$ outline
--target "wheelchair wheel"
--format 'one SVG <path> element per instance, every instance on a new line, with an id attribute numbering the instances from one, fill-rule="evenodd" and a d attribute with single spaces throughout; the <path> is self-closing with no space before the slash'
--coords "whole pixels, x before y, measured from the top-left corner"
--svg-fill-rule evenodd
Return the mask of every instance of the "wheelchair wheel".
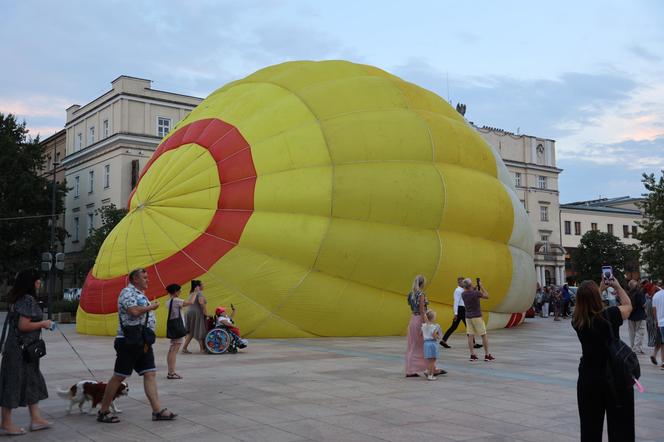
<path id="1" fill-rule="evenodd" d="M 207 333 L 205 340 L 205 347 L 207 352 L 213 354 L 221 354 L 225 353 L 228 349 L 230 345 L 231 341 L 231 337 L 227 331 L 220 328 L 216 328 Z"/>

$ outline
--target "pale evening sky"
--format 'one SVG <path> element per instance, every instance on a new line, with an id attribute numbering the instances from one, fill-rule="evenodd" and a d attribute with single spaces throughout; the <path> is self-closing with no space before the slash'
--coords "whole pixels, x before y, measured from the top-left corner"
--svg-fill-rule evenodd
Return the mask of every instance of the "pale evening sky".
<path id="1" fill-rule="evenodd" d="M 72 104 L 84 104 L 110 89 L 110 81 L 122 74 L 152 79 L 154 88 L 204 97 L 227 82 L 245 76 L 262 67 L 290 60 L 344 59 L 374 65 L 468 106 L 467 118 L 475 123 L 557 140 L 558 166 L 564 169 L 560 180 L 561 203 L 604 196 L 639 195 L 643 190 L 640 180 L 641 173 L 664 170 L 664 3 L 656 1 L 533 2 L 529 1 L 269 1 L 73 1 L 0 0 L 0 37 L 4 43 L 0 87 L 0 112 L 13 113 L 26 120 L 32 135 L 50 136 L 65 125 L 65 108 Z"/>

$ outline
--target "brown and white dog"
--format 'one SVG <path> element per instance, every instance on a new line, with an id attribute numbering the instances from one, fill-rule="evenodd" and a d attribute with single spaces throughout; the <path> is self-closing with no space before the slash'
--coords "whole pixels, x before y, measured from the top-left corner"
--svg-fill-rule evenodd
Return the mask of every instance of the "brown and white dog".
<path id="1" fill-rule="evenodd" d="M 92 403 L 87 413 L 92 413 L 101 402 L 106 388 L 107 383 L 88 380 L 84 380 L 75 384 L 68 390 L 57 390 L 57 394 L 62 398 L 70 401 L 69 408 L 67 414 L 70 414 L 74 405 L 78 404 L 79 409 L 81 414 L 86 413 L 83 409 L 84 403 L 88 401 Z M 129 389 L 127 382 L 122 382 L 118 388 L 113 401 L 110 406 L 111 413 L 121 413 L 121 410 L 116 406 L 114 401 L 121 396 L 127 396 Z"/>

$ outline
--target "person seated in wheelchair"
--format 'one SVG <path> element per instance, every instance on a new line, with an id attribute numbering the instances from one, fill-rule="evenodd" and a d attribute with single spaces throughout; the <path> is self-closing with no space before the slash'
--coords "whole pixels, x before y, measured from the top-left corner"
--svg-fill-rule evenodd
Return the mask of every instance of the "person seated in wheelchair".
<path id="1" fill-rule="evenodd" d="M 235 308 L 231 303 L 231 309 L 232 311 L 230 316 L 226 314 L 226 309 L 223 307 L 217 307 L 215 311 L 215 326 L 226 329 L 230 333 L 232 337 L 236 342 L 238 348 L 245 348 L 249 342 L 247 340 L 241 338 L 240 329 L 236 327 L 234 323 L 233 318 L 236 312 Z"/>

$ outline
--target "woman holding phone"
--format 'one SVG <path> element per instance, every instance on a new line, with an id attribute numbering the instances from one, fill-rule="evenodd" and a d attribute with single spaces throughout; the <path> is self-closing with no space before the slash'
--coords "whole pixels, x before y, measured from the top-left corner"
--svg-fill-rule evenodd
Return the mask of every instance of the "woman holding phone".
<path id="1" fill-rule="evenodd" d="M 633 387 L 618 383 L 610 384 L 606 374 L 609 355 L 608 344 L 612 336 L 619 336 L 619 327 L 629 316 L 632 311 L 631 300 L 614 277 L 608 279 L 603 276 L 600 287 L 593 281 L 583 281 L 578 288 L 572 323 L 582 347 L 582 355 L 579 366 L 579 375 L 577 385 L 577 398 L 581 429 L 581 441 L 602 441 L 604 416 L 606 415 L 609 442 L 628 442 L 635 440 L 634 414 L 634 398 Z M 604 307 L 600 295 L 608 286 L 615 290 L 620 300 L 620 306 Z"/>

